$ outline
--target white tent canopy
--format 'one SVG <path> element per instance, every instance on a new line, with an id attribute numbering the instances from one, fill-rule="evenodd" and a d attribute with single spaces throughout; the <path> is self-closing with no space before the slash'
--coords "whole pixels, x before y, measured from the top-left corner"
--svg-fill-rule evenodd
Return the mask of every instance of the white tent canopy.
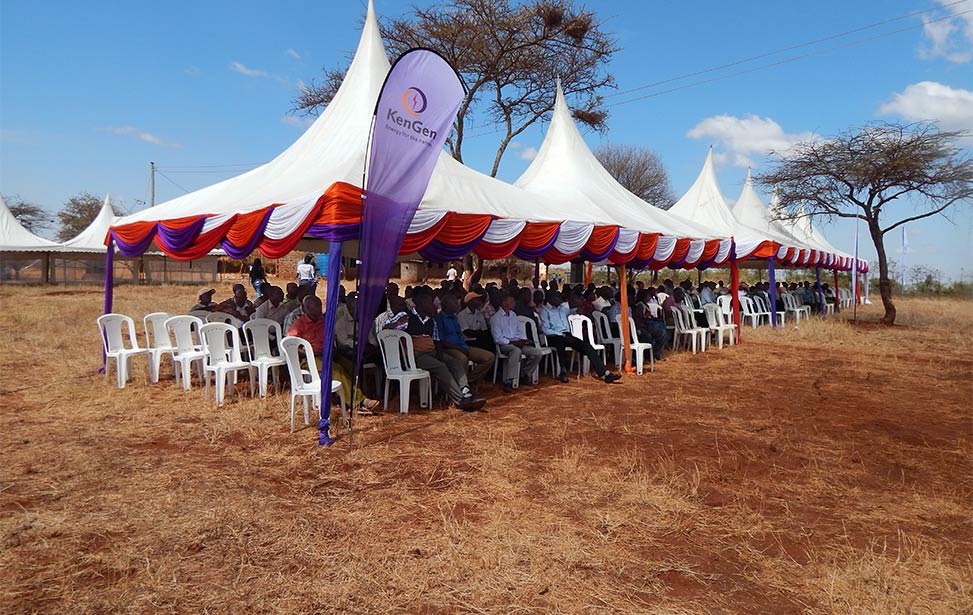
<path id="1" fill-rule="evenodd" d="M 561 88 L 558 83 L 555 105 L 549 127 L 537 156 L 515 184 L 534 195 L 544 195 L 582 210 L 574 215 L 590 220 L 615 220 L 625 226 L 618 239 L 617 252 L 631 252 L 639 233 L 660 233 L 667 236 L 661 251 L 671 253 L 675 238 L 695 238 L 693 250 L 701 254 L 704 240 L 720 236 L 711 230 L 647 203 L 623 187 L 601 164 L 588 147 L 572 117 Z M 727 251 L 730 241 L 725 241 Z"/>
<path id="2" fill-rule="evenodd" d="M 380 35 L 373 6 L 370 2 L 357 51 L 336 96 L 320 116 L 294 144 L 270 162 L 241 175 L 117 220 L 115 228 L 139 222 L 206 216 L 201 233 L 216 229 L 238 214 L 257 211 L 274 205 L 263 235 L 272 241 L 293 236 L 315 207 L 325 190 L 335 182 L 361 185 L 374 104 L 390 67 Z M 419 209 L 409 229 L 410 235 L 431 229 L 448 214 L 473 214 L 492 218 L 482 241 L 501 245 L 517 237 L 529 222 L 561 222 L 553 248 L 565 254 L 576 253 L 584 247 L 596 225 L 624 227 L 629 237 L 637 237 L 639 231 L 654 233 L 673 233 L 679 237 L 710 237 L 714 234 L 656 211 L 637 217 L 630 210 L 645 204 L 631 202 L 635 197 L 616 187 L 609 190 L 621 202 L 616 209 L 604 210 L 580 199 L 557 199 L 550 195 L 524 190 L 464 166 L 442 152 Z"/>
<path id="3" fill-rule="evenodd" d="M 52 250 L 58 245 L 54 242 L 37 236 L 26 229 L 16 218 L 0 197 L 0 251 L 11 252 L 43 252 Z"/>
<path id="4" fill-rule="evenodd" d="M 106 197 L 99 212 L 89 225 L 75 237 L 58 245 L 55 251 L 64 252 L 106 253 L 105 238 L 110 227 L 117 218 L 114 213 L 111 204 L 110 195 Z"/>
<path id="5" fill-rule="evenodd" d="M 714 165 L 712 148 L 710 148 L 702 169 L 694 183 L 669 211 L 712 230 L 720 235 L 734 237 L 736 245 L 736 253 L 739 259 L 750 257 L 764 242 L 773 240 L 766 233 L 742 223 L 735 218 L 719 187 Z"/>
<path id="6" fill-rule="evenodd" d="M 824 249 L 807 241 L 801 235 L 797 235 L 790 231 L 783 223 L 772 219 L 771 211 L 762 202 L 753 185 L 752 174 L 748 168 L 746 180 L 740 195 L 732 210 L 733 216 L 741 223 L 756 229 L 768 238 L 781 244 L 781 248 L 778 252 L 778 259 L 794 262 L 798 261 L 801 256 L 809 257 L 811 250 L 823 251 Z M 798 252 L 792 253 L 791 259 L 787 259 L 788 248 L 795 248 Z"/>

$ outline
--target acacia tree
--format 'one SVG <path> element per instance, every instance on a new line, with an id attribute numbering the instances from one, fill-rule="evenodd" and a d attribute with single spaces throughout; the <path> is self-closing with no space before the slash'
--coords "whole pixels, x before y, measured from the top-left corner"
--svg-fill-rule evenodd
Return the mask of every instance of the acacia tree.
<path id="1" fill-rule="evenodd" d="M 606 71 L 607 64 L 617 49 L 614 38 L 602 30 L 603 24 L 592 11 L 576 6 L 572 0 L 534 0 L 521 3 L 507 0 L 451 0 L 428 8 L 414 8 L 414 15 L 382 21 L 381 32 L 392 53 L 397 55 L 413 47 L 429 47 L 441 53 L 460 74 L 468 88 L 469 95 L 460 108 L 447 147 L 453 157 L 462 163 L 465 139 L 499 127 L 500 137 L 490 175 L 496 176 L 502 157 L 518 135 L 552 111 L 555 99 L 555 80 L 559 78 L 566 97 L 573 102 L 575 120 L 596 130 L 604 129 L 607 116 L 600 93 L 615 82 Z M 294 111 L 317 114 L 330 103 L 345 74 L 344 69 L 326 69 L 324 79 L 305 88 L 294 102 Z"/>
<path id="2" fill-rule="evenodd" d="M 17 195 L 2 196 L 2 198 L 11 213 L 20 223 L 27 230 L 36 234 L 37 232 L 50 226 L 51 220 L 49 213 L 38 205 L 24 200 Z"/>
<path id="3" fill-rule="evenodd" d="M 622 186 L 643 200 L 657 207 L 667 210 L 676 202 L 667 173 L 660 157 L 653 151 L 643 147 L 613 144 L 606 144 L 597 148 L 594 153 L 601 164 Z"/>
<path id="4" fill-rule="evenodd" d="M 973 157 L 957 147 L 957 140 L 967 134 L 961 131 L 941 131 L 931 122 L 913 123 L 875 123 L 845 132 L 832 139 L 801 142 L 785 153 L 772 153 L 776 158 L 770 171 L 757 177 L 760 183 L 778 190 L 779 208 L 773 213 L 776 219 L 795 219 L 801 215 L 801 204 L 807 208 L 805 215 L 856 218 L 865 222 L 877 253 L 880 292 L 885 312 L 882 322 L 892 326 L 896 315 L 887 255 L 884 240 L 886 234 L 904 224 L 946 212 L 953 205 L 973 199 Z"/>
<path id="5" fill-rule="evenodd" d="M 101 198 L 86 191 L 70 198 L 62 209 L 58 212 L 57 217 L 60 226 L 57 235 L 58 241 L 66 241 L 75 237 L 91 224 L 102 208 L 103 202 Z M 111 206 L 116 216 L 121 214 L 116 202 Z"/>

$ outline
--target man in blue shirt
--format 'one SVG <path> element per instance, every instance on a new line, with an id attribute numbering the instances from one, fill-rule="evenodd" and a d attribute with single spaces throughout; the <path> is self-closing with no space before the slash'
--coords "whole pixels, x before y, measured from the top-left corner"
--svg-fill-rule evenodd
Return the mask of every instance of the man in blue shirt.
<path id="1" fill-rule="evenodd" d="M 620 379 L 621 375 L 607 370 L 601 357 L 588 342 L 571 335 L 568 318 L 569 312 L 569 307 L 563 303 L 560 295 L 557 291 L 548 293 L 547 302 L 541 310 L 540 314 L 541 328 L 547 339 L 548 345 L 556 349 L 560 365 L 560 382 L 568 382 L 567 368 L 568 362 L 566 348 L 571 348 L 588 358 L 593 369 L 598 378 L 609 384 Z"/>
<path id="2" fill-rule="evenodd" d="M 474 365 L 469 371 L 468 381 L 470 386 L 475 388 L 476 384 L 488 373 L 493 366 L 495 359 L 494 353 L 476 347 L 472 347 L 467 344 L 464 333 L 457 317 L 460 307 L 458 299 L 452 294 L 444 294 L 441 300 L 441 309 L 435 318 L 438 331 L 437 349 L 466 366 L 470 360 Z"/>

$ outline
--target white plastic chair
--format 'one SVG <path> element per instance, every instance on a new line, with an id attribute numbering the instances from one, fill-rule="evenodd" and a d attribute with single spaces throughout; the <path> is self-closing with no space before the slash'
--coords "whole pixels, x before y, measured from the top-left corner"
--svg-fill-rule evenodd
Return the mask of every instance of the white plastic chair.
<path id="1" fill-rule="evenodd" d="M 607 347 L 611 347 L 616 360 L 617 368 L 621 370 L 622 360 L 622 341 L 621 337 L 615 337 L 612 333 L 608 316 L 602 312 L 595 310 L 592 315 L 595 333 L 595 341 Z"/>
<path id="2" fill-rule="evenodd" d="M 304 419 L 305 425 L 309 425 L 309 411 L 311 406 L 318 410 L 320 419 L 322 410 L 320 373 L 317 368 L 316 362 L 312 347 L 308 341 L 302 338 L 293 336 L 287 336 L 280 340 L 280 348 L 289 371 L 291 388 L 290 411 L 290 429 L 293 434 L 295 427 L 295 416 L 296 398 L 301 396 L 304 409 Z M 343 387 L 340 381 L 332 380 L 331 385 L 331 393 L 338 395 L 343 420 L 347 420 L 346 404 Z M 307 370 L 301 367 L 301 354 L 303 350 L 306 360 Z"/>
<path id="3" fill-rule="evenodd" d="M 286 364 L 285 358 L 281 354 L 273 355 L 273 348 L 279 349 L 279 341 L 283 338 L 280 324 L 270 319 L 255 319 L 245 323 L 242 329 L 246 343 L 250 350 L 250 364 L 257 369 L 260 397 L 265 398 L 267 394 L 269 370 L 273 368 L 275 386 L 279 391 L 280 385 L 279 375 L 280 367 Z"/>
<path id="4" fill-rule="evenodd" d="M 404 414 L 408 413 L 411 385 L 413 381 L 418 381 L 419 385 L 420 408 L 432 408 L 432 386 L 430 374 L 427 370 L 416 368 L 414 350 L 411 336 L 404 332 L 396 330 L 382 330 L 377 336 L 385 367 L 386 377 L 384 392 L 384 408 L 387 409 L 391 381 L 399 382 L 400 413 Z"/>
<path id="5" fill-rule="evenodd" d="M 527 338 L 533 345 L 537 349 L 541 351 L 542 358 L 537 370 L 532 380 L 535 385 L 538 382 L 542 364 L 549 364 L 552 377 L 556 377 L 556 358 L 552 348 L 542 345 L 540 339 L 536 322 L 532 319 L 524 316 L 520 316 L 517 318 L 523 322 Z"/>
<path id="6" fill-rule="evenodd" d="M 597 342 L 594 336 L 594 327 L 592 321 L 587 316 L 575 314 L 568 316 L 570 331 L 574 337 L 588 341 L 591 346 L 597 351 L 601 352 L 603 362 L 607 363 L 606 348 L 604 345 Z M 573 366 L 574 356 L 579 357 L 579 379 L 582 374 L 587 374 L 590 370 L 589 359 L 579 353 L 575 353 L 571 360 Z M 572 366 L 568 365 L 569 372 Z"/>
<path id="7" fill-rule="evenodd" d="M 133 319 L 125 315 L 111 313 L 99 316 L 96 320 L 103 342 L 103 348 L 106 357 L 105 370 L 105 377 L 108 377 L 110 360 L 114 359 L 115 363 L 117 386 L 124 389 L 129 378 L 129 369 L 131 357 L 150 353 L 148 349 L 139 347 Z M 126 335 L 128 339 L 126 344 Z"/>
<path id="8" fill-rule="evenodd" d="M 234 327 L 225 323 L 207 323 L 200 328 L 200 334 L 206 355 L 204 367 L 205 382 L 208 396 L 209 378 L 210 373 L 214 374 L 215 384 L 215 397 L 218 407 L 223 405 L 228 380 L 232 376 L 229 386 L 229 393 L 233 392 L 238 373 L 243 370 L 248 371 L 250 394 L 253 395 L 254 366 L 248 361 L 244 361 L 241 356 L 241 342 L 238 330 Z"/>
<path id="9" fill-rule="evenodd" d="M 696 326 L 694 314 L 691 310 L 675 306 L 672 311 L 676 328 L 676 339 L 685 338 L 687 339 L 693 354 L 697 353 L 698 346 L 702 352 L 706 350 L 706 337 L 708 333 L 709 329 Z M 673 347 L 678 348 L 678 341 Z"/>
<path id="10" fill-rule="evenodd" d="M 762 316 L 757 313 L 755 307 L 751 298 L 747 297 L 742 297 L 738 300 L 740 301 L 741 315 L 741 320 L 745 322 L 749 318 L 752 324 L 752 328 L 756 329 L 761 319 L 762 321 Z"/>
<path id="11" fill-rule="evenodd" d="M 704 309 L 710 333 L 716 337 L 719 349 L 723 348 L 724 337 L 726 337 L 729 345 L 734 345 L 736 342 L 736 325 L 727 323 L 724 319 L 724 315 L 720 307 L 715 304 L 705 304 Z"/>
<path id="12" fill-rule="evenodd" d="M 785 312 L 789 312 L 793 314 L 795 321 L 799 322 L 803 315 L 805 319 L 809 318 L 810 312 L 810 307 L 799 304 L 797 299 L 792 293 L 783 293 L 782 297 L 784 304 Z"/>
<path id="13" fill-rule="evenodd" d="M 728 320 L 732 320 L 732 297 L 729 295 L 721 295 L 717 297 L 717 302 L 721 310 Z"/>
<path id="14" fill-rule="evenodd" d="M 764 298 L 761 296 L 756 296 L 754 299 L 758 314 L 765 314 L 769 325 L 771 323 L 771 308 L 769 300 Z M 777 325 L 786 325 L 786 310 L 781 311 L 777 311 Z"/>
<path id="15" fill-rule="evenodd" d="M 203 324 L 201 320 L 194 316 L 183 315 L 171 317 L 164 322 L 172 348 L 170 352 L 172 359 L 177 384 L 182 380 L 183 389 L 189 391 L 191 386 L 191 374 L 193 365 L 196 365 L 198 374 L 201 380 L 204 378 L 203 367 L 205 352 L 198 338 L 199 331 Z"/>
<path id="16" fill-rule="evenodd" d="M 161 366 L 162 355 L 171 355 L 172 349 L 172 344 L 165 326 L 165 321 L 169 319 L 170 315 L 164 312 L 154 312 L 146 315 L 143 320 L 145 341 L 149 352 L 149 372 L 150 382 L 158 383 Z"/>
<path id="17" fill-rule="evenodd" d="M 629 316 L 630 344 L 630 351 L 634 358 L 637 375 L 642 375 L 644 370 L 644 365 L 645 353 L 648 352 L 650 367 L 650 372 L 654 372 L 654 353 L 651 343 L 641 342 L 638 337 L 634 319 Z M 616 317 L 616 322 L 621 332 L 622 320 L 621 314 Z"/>
<path id="18" fill-rule="evenodd" d="M 509 355 L 504 354 L 501 350 L 500 344 L 495 344 L 495 352 L 494 350 L 495 357 L 493 373 L 493 382 L 496 383 L 497 381 L 500 366 L 503 361 L 510 361 Z M 518 369 L 517 373 L 512 382 L 512 388 L 519 388 L 520 378 L 520 374 Z"/>

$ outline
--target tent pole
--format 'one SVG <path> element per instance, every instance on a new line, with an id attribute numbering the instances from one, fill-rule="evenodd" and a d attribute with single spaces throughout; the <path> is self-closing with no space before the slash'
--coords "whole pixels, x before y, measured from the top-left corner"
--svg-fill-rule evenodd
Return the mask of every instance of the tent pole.
<path id="1" fill-rule="evenodd" d="M 770 312 L 771 325 L 774 330 L 777 326 L 777 295 L 775 269 L 775 257 L 771 255 L 768 259 L 769 286 Z"/>
<path id="2" fill-rule="evenodd" d="M 631 350 L 630 329 L 628 320 L 629 314 L 629 307 L 627 285 L 627 272 L 625 264 L 619 264 L 618 268 L 621 310 L 619 327 L 623 343 L 622 354 L 622 372 L 631 373 L 635 371 L 634 367 L 630 364 Z"/>
<path id="3" fill-rule="evenodd" d="M 823 318 L 825 311 L 824 303 L 825 304 L 822 288 L 820 271 L 820 267 L 815 267 L 816 283 L 816 290 L 818 299 L 819 307 L 819 313 Z"/>
<path id="4" fill-rule="evenodd" d="M 731 237 L 731 249 L 730 253 L 731 263 L 731 301 L 733 322 L 737 329 L 737 344 L 742 343 L 742 328 L 740 324 L 739 277 L 739 267 L 736 259 L 735 246 L 735 239 Z"/>
<path id="5" fill-rule="evenodd" d="M 43 276 L 43 284 L 49 284 L 51 280 L 50 272 L 51 264 L 51 252 L 44 252 L 43 265 L 44 269 Z"/>
<path id="6" fill-rule="evenodd" d="M 833 271 L 834 283 L 834 289 L 835 301 L 834 305 L 835 313 L 838 313 L 840 310 L 840 305 L 838 289 L 839 289 L 839 275 L 838 270 L 836 267 Z"/>
<path id="7" fill-rule="evenodd" d="M 329 445 L 334 443 L 329 434 L 330 424 L 332 365 L 334 346 L 334 334 L 337 312 L 340 281 L 340 270 L 342 250 L 342 241 L 331 241 L 329 247 L 329 255 L 327 277 L 326 305 L 325 309 L 322 354 L 320 370 L 321 404 L 319 428 L 319 445 Z M 353 378 L 353 391 L 346 391 L 346 399 L 350 400 L 349 427 L 351 424 L 351 415 L 357 402 L 355 392 L 357 383 Z"/>
<path id="8" fill-rule="evenodd" d="M 114 246 L 113 238 L 109 233 L 105 259 L 104 303 L 103 310 L 103 314 L 108 314 L 112 312 L 113 306 L 113 268 Z M 103 344 L 103 364 L 98 373 L 105 373 L 107 366 L 107 357 L 105 353 Z"/>

